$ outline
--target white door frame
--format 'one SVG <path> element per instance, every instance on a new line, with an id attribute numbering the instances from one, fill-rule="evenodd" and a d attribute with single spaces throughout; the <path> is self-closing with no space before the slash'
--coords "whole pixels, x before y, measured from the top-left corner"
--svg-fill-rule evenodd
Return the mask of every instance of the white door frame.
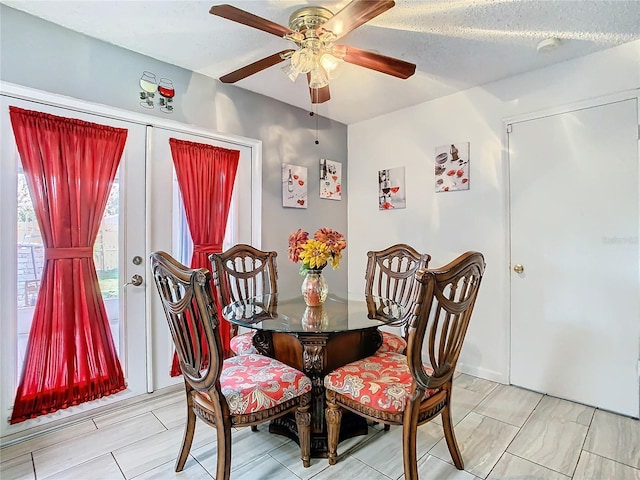
<path id="1" fill-rule="evenodd" d="M 507 293 L 503 307 L 504 318 L 509 319 L 506 325 L 509 342 L 507 356 L 508 360 L 507 371 L 507 377 L 511 384 L 511 277 L 512 273 L 511 244 L 511 225 L 510 216 L 511 206 L 510 185 L 511 175 L 509 161 L 509 132 L 511 124 L 548 117 L 583 109 L 591 108 L 611 103 L 633 99 L 640 100 L 640 89 L 632 89 L 607 95 L 592 98 L 546 109 L 503 118 L 502 123 L 502 154 L 503 170 L 505 181 L 504 187 L 505 203 L 505 208 L 503 212 L 503 219 L 505 227 L 505 242 L 506 248 L 504 260 L 507 267 L 507 280 L 506 285 Z M 640 108 L 637 121 L 639 128 L 638 148 L 640 153 Z M 640 360 L 639 358 L 638 372 L 640 378 Z M 638 341 L 640 347 L 640 337 Z M 638 181 L 640 186 L 640 177 Z"/>

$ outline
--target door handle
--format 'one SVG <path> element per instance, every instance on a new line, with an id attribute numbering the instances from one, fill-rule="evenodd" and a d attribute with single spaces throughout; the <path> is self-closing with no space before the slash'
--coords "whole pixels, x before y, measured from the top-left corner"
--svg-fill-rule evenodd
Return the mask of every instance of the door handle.
<path id="1" fill-rule="evenodd" d="M 519 274 L 523 273 L 524 269 L 524 266 L 520 264 L 515 264 L 513 268 L 514 272 L 518 273 Z"/>
<path id="2" fill-rule="evenodd" d="M 131 277 L 131 280 L 124 284 L 125 287 L 129 285 L 138 286 L 142 285 L 143 281 L 143 277 L 140 275 L 136 274 Z"/>

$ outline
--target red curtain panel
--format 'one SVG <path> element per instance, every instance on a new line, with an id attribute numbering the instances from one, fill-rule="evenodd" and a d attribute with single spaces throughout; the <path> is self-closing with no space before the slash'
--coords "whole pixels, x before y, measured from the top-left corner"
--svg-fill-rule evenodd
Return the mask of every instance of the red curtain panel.
<path id="1" fill-rule="evenodd" d="M 127 137 L 127 130 L 11 107 L 10 116 L 17 145 L 43 239 L 45 257 L 41 283 L 26 351 L 24 368 L 16 394 L 11 424 L 121 391 L 125 388 L 124 378 L 110 331 L 108 319 L 101 294 L 93 258 L 93 247 Z"/>
<path id="2" fill-rule="evenodd" d="M 226 149 L 209 145 L 170 138 L 170 145 L 178 183 L 183 199 L 187 221 L 194 246 L 190 267 L 212 269 L 208 257 L 212 253 L 221 253 L 236 174 L 239 161 L 240 151 Z M 226 357 L 231 355 L 229 346 L 230 336 L 230 328 L 227 322 L 221 322 L 220 331 Z M 181 375 L 177 357 L 174 353 L 171 376 Z"/>

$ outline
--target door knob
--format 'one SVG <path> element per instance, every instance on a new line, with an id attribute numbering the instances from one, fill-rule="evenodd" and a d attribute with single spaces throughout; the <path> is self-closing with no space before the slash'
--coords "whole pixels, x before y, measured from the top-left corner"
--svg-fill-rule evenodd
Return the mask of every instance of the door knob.
<path id="1" fill-rule="evenodd" d="M 139 286 L 143 284 L 143 279 L 141 275 L 136 274 L 131 277 L 130 281 L 124 284 L 124 286 L 131 285 L 135 286 Z"/>
<path id="2" fill-rule="evenodd" d="M 523 272 L 524 270 L 524 266 L 520 264 L 515 264 L 513 268 L 514 271 L 519 274 Z"/>

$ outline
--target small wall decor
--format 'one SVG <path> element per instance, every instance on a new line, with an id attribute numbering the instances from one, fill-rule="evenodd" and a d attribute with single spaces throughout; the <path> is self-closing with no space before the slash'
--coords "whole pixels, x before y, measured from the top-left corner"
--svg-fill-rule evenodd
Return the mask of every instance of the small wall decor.
<path id="1" fill-rule="evenodd" d="M 144 71 L 139 81 L 139 85 L 142 91 L 139 92 L 140 104 L 141 106 L 148 109 L 154 109 L 156 92 L 159 94 L 158 104 L 162 112 L 167 113 L 173 113 L 173 101 L 175 94 L 175 89 L 172 80 L 163 77 L 158 81 L 155 74 L 148 71 Z"/>
<path id="2" fill-rule="evenodd" d="M 342 189 L 341 184 L 341 163 L 325 159 L 320 159 L 320 198 L 335 200 L 341 200 L 341 193 Z"/>
<path id="3" fill-rule="evenodd" d="M 405 167 L 397 167 L 397 168 L 381 170 L 378 173 L 378 188 L 379 210 L 387 210 L 399 208 L 406 208 Z"/>
<path id="4" fill-rule="evenodd" d="M 283 207 L 298 208 L 307 208 L 307 168 L 288 164 L 282 164 L 282 189 Z"/>
<path id="5" fill-rule="evenodd" d="M 440 146 L 435 148 L 435 193 L 464 190 L 469 190 L 469 157 L 470 145 L 468 141 L 462 143 Z"/>

